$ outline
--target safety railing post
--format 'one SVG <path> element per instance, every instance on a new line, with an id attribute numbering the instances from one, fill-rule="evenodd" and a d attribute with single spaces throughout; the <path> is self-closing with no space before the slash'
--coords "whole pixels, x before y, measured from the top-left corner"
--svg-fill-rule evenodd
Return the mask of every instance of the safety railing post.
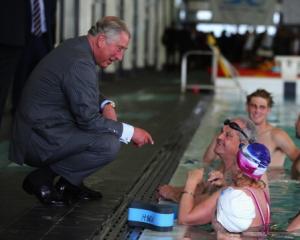
<path id="1" fill-rule="evenodd" d="M 217 75 L 217 57 L 215 52 L 213 51 L 207 51 L 196 50 L 192 51 L 189 51 L 184 54 L 181 63 L 181 93 L 185 93 L 185 92 L 187 88 L 187 75 L 188 57 L 191 55 L 199 55 L 197 56 L 206 55 L 211 55 L 212 57 L 212 69 L 211 78 L 213 85 L 215 84 L 215 80 Z"/>
<path id="2" fill-rule="evenodd" d="M 188 54 L 184 54 L 183 57 L 181 67 L 181 91 L 183 94 L 186 90 L 187 73 L 187 60 Z"/>

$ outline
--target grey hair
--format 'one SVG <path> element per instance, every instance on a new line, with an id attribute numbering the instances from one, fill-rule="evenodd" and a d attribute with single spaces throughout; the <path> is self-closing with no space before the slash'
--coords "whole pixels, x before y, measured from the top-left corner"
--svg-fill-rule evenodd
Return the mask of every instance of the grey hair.
<path id="1" fill-rule="evenodd" d="M 231 119 L 232 121 L 236 121 L 237 120 L 243 123 L 244 127 L 241 127 L 244 132 L 252 142 L 256 142 L 257 140 L 257 132 L 256 127 L 252 120 L 249 120 L 251 119 L 244 117 L 240 116 Z M 239 132 L 239 137 L 241 142 L 248 142 L 244 135 Z"/>
<path id="2" fill-rule="evenodd" d="M 96 24 L 91 27 L 88 32 L 89 35 L 95 36 L 99 34 L 105 34 L 108 43 L 115 41 L 119 38 L 121 32 L 125 32 L 129 37 L 129 39 L 131 35 L 124 21 L 119 18 L 115 16 L 106 16 L 96 22 Z"/>

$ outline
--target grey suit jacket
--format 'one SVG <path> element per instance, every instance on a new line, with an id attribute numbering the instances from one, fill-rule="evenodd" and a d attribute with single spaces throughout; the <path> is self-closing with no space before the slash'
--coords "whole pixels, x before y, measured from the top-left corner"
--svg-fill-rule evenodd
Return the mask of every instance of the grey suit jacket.
<path id="1" fill-rule="evenodd" d="M 13 128 L 13 137 L 11 142 L 10 159 L 20 164 L 24 162 L 27 154 L 32 151 L 39 156 L 41 161 L 45 161 L 51 158 L 54 153 L 62 148 L 69 138 L 76 137 L 76 132 L 81 131 L 89 132 L 92 134 L 111 133 L 119 137 L 122 135 L 123 128 L 122 123 L 104 118 L 99 112 L 99 99 L 105 100 L 100 98 L 98 71 L 96 63 L 86 36 L 68 40 L 52 51 L 39 63 L 30 76 L 22 94 L 21 102 L 17 111 Z"/>

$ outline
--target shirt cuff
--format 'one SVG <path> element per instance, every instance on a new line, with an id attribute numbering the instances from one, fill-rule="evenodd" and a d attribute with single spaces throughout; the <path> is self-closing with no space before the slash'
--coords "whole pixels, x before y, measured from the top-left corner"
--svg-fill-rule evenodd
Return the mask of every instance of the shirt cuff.
<path id="1" fill-rule="evenodd" d="M 134 132 L 134 127 L 128 124 L 124 123 L 122 123 L 123 127 L 123 131 L 121 137 L 120 136 L 120 141 L 126 144 L 128 144 L 130 142 Z"/>
<path id="2" fill-rule="evenodd" d="M 110 100 L 105 100 L 102 102 L 101 103 L 99 106 L 99 112 L 102 112 L 105 105 L 109 103 L 110 103 L 114 102 Z"/>

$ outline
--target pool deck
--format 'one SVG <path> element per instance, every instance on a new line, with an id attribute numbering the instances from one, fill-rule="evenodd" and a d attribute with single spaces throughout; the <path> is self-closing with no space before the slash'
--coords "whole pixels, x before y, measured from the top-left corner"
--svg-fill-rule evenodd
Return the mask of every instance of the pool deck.
<path id="1" fill-rule="evenodd" d="M 21 188 L 24 177 L 33 169 L 25 165 L 21 167 L 7 160 L 7 151 L 9 136 L 10 118 L 7 114 L 0 136 L 0 186 L 1 190 L 0 201 L 0 239 L 10 240 L 23 239 L 54 239 L 58 240 L 67 239 L 121 239 L 128 238 L 128 231 L 125 220 L 128 203 L 135 198 L 153 200 L 156 187 L 160 184 L 168 182 L 173 173 L 170 169 L 176 170 L 173 161 L 180 158 L 191 139 L 195 130 L 198 126 L 211 99 L 211 93 L 201 92 L 197 94 L 189 93 L 181 96 L 179 84 L 179 73 L 150 72 L 134 73 L 119 80 L 103 81 L 102 86 L 103 92 L 116 102 L 120 120 L 145 129 L 151 133 L 156 143 L 152 146 L 145 146 L 139 149 L 131 145 L 123 146 L 116 160 L 87 179 L 86 184 L 92 188 L 101 191 L 105 197 L 99 201 L 81 201 L 67 207 L 47 207 L 38 202 L 36 198 L 25 193 Z M 150 187 L 138 187 L 146 184 L 152 174 L 154 179 Z M 140 233 L 134 231 L 129 234 L 131 239 L 137 239 Z M 139 195 L 142 188 L 153 189 L 148 192 L 144 190 L 143 196 Z M 159 173 L 158 168 L 166 168 L 165 173 Z M 169 161 L 170 166 L 157 165 Z"/>
<path id="2" fill-rule="evenodd" d="M 211 91 L 189 92 L 180 95 L 180 72 L 154 72 L 150 70 L 146 72 L 136 72 L 117 80 L 103 81 L 101 88 L 106 95 L 116 102 L 119 120 L 148 130 L 152 135 L 156 144 L 152 146 L 145 146 L 139 149 L 130 144 L 122 148 L 116 160 L 87 179 L 86 184 L 92 188 L 101 191 L 105 197 L 99 201 L 81 201 L 67 207 L 47 207 L 38 202 L 36 198 L 26 194 L 21 188 L 22 181 L 32 168 L 25 166 L 21 167 L 8 161 L 7 154 L 10 124 L 10 118 L 8 114 L 0 133 L 0 187 L 2 191 L 0 198 L 0 239 L 10 240 L 25 239 L 76 239 L 142 239 L 179 239 L 188 231 L 197 239 L 214 239 L 215 235 L 200 228 L 189 230 L 183 226 L 175 226 L 173 232 L 163 233 L 137 228 L 129 228 L 127 224 L 127 214 L 128 206 L 132 200 L 142 200 L 148 202 L 156 202 L 155 191 L 159 184 L 169 183 L 180 186 L 184 183 L 187 171 L 193 168 L 201 166 L 201 158 L 210 138 L 216 133 L 220 120 L 229 115 L 245 115 L 244 106 L 245 94 L 249 89 L 240 90 L 231 82 L 231 86 L 219 86 L 213 95 Z M 291 127 L 298 112 L 297 104 L 293 103 L 278 107 L 272 112 L 271 119 L 273 123 L 284 123 Z M 281 102 L 283 95 L 275 96 L 275 102 Z"/>

